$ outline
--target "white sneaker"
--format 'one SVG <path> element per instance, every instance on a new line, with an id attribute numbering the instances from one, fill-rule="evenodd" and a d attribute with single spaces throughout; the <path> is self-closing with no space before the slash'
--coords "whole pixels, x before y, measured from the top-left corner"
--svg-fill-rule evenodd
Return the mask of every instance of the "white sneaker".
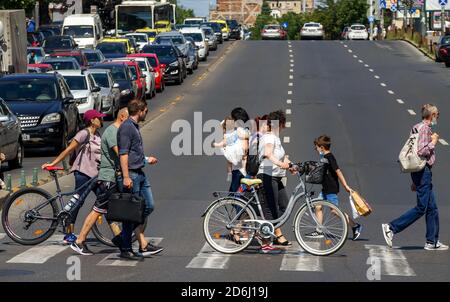
<path id="1" fill-rule="evenodd" d="M 434 251 L 445 251 L 449 249 L 449 246 L 446 245 L 441 243 L 439 240 L 436 244 L 434 244 L 426 243 L 424 247 L 425 250 Z"/>
<path id="2" fill-rule="evenodd" d="M 382 224 L 383 234 L 386 242 L 389 247 L 392 248 L 392 242 L 394 234 L 392 230 L 390 228 L 389 224 Z"/>

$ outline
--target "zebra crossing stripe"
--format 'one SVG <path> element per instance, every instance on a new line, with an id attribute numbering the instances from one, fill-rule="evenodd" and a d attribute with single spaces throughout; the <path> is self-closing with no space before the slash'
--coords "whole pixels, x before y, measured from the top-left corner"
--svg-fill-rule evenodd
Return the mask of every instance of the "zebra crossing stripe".
<path id="1" fill-rule="evenodd" d="M 398 276 L 408 276 L 406 277 L 417 276 L 411 267 L 410 267 L 408 262 L 402 251 L 398 249 L 380 245 L 365 245 L 365 248 L 369 250 L 370 257 L 374 257 L 380 260 L 381 266 L 381 275 Z"/>
<path id="2" fill-rule="evenodd" d="M 64 235 L 55 235 L 50 238 L 46 241 L 40 245 L 29 249 L 22 253 L 14 257 L 7 261 L 7 263 L 17 263 L 38 264 L 42 264 L 46 262 L 51 258 L 69 248 L 69 246 L 65 246 L 61 245 Z"/>
<path id="3" fill-rule="evenodd" d="M 229 265 L 230 255 L 228 254 L 223 254 L 216 251 L 211 247 L 206 242 L 203 247 L 196 257 L 192 259 L 190 263 L 185 267 L 188 268 L 213 269 L 227 269 Z"/>
<path id="4" fill-rule="evenodd" d="M 102 266 L 114 266 L 131 267 L 135 267 L 140 262 L 138 261 L 122 260 L 119 256 L 118 252 L 114 253 L 112 253 L 100 261 L 97 265 Z M 156 237 L 151 237 L 147 238 L 147 236 L 145 239 L 154 245 L 159 245 L 163 239 L 164 238 Z M 133 247 L 138 250 L 138 244 L 139 243 L 135 242 Z"/>
<path id="5" fill-rule="evenodd" d="M 297 242 L 293 242 L 293 246 L 289 249 L 283 257 L 282 263 L 279 271 L 297 271 L 318 272 L 322 272 L 323 269 L 320 257 L 314 256 L 306 252 L 301 248 Z"/>
<path id="6" fill-rule="evenodd" d="M 6 236 L 6 234 L 4 233 L 0 233 L 0 240 L 4 239 Z"/>

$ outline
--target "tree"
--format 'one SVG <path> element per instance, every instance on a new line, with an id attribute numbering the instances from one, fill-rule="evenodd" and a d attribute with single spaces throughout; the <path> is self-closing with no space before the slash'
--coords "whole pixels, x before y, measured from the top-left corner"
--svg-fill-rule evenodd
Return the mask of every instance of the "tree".
<path id="1" fill-rule="evenodd" d="M 26 11 L 31 10 L 34 6 L 36 1 L 34 0 L 1 0 L 0 3 L 0 9 L 25 9 Z"/>
<path id="2" fill-rule="evenodd" d="M 270 16 L 272 10 L 271 9 L 269 5 L 266 0 L 264 0 L 261 8 L 261 15 L 268 16 Z"/>

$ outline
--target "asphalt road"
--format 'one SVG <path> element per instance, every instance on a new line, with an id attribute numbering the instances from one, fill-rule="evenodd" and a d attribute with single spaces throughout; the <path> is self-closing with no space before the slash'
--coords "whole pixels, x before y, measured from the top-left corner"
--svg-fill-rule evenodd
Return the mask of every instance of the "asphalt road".
<path id="1" fill-rule="evenodd" d="M 148 170 L 157 207 L 151 216 L 146 235 L 153 238 L 166 248 L 164 252 L 132 267 L 106 259 L 116 251 L 92 242 L 93 256 L 81 257 L 81 281 L 358 281 L 369 281 L 370 256 L 376 256 L 380 281 L 450 281 L 450 252 L 427 252 L 423 250 L 425 227 L 423 219 L 394 237 L 394 250 L 387 250 L 381 231 L 381 223 L 391 221 L 415 204 L 415 194 L 410 191 L 410 176 L 399 171 L 397 156 L 411 128 L 419 119 L 420 104 L 433 101 L 441 110 L 438 131 L 444 140 L 438 145 L 436 165 L 433 169 L 435 189 L 440 210 L 441 242 L 450 243 L 450 209 L 445 198 L 450 195 L 448 180 L 450 129 L 448 96 L 450 71 L 426 58 L 406 43 L 398 42 L 282 41 L 239 41 L 233 45 L 225 59 L 210 67 L 211 71 L 201 78 L 173 89 L 173 97 L 182 96 L 142 129 L 147 154 L 156 156 L 160 162 Z M 317 159 L 312 143 L 314 138 L 325 133 L 332 137 L 332 148 L 350 185 L 369 200 L 374 209 L 374 214 L 360 220 L 364 227 L 362 236 L 355 242 L 349 240 L 337 254 L 327 257 L 316 257 L 301 253 L 295 246 L 275 255 L 263 255 L 254 247 L 233 256 L 220 255 L 205 247 L 201 215 L 213 198 L 210 192 L 227 189 L 225 159 L 220 156 L 193 155 L 174 156 L 171 149 L 172 139 L 179 133 L 170 131 L 174 121 L 185 120 L 194 125 L 194 112 L 201 112 L 203 121 L 211 119 L 222 120 L 235 106 L 243 106 L 252 117 L 278 109 L 287 110 L 290 126 L 282 134 L 285 148 L 291 159 L 300 161 Z M 67 261 L 74 253 L 54 242 L 49 242 L 30 251 L 30 247 L 20 246 L 5 238 L 0 243 L 0 281 L 66 281 Z M 289 240 L 295 241 L 290 220 L 283 229 Z M 348 211 L 347 193 L 340 192 L 341 206 Z M 289 192 L 295 184 L 295 177 L 288 179 Z M 69 177 L 64 179 L 63 185 L 70 188 L 72 181 Z M 81 218 L 90 210 L 87 202 Z"/>

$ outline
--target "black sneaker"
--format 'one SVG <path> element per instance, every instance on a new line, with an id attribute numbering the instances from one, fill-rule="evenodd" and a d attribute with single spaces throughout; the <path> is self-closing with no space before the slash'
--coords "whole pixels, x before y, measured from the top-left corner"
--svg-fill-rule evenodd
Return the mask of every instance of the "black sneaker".
<path id="1" fill-rule="evenodd" d="M 120 234 L 112 238 L 112 240 L 111 240 L 114 245 L 120 249 L 122 247 L 122 243 L 123 241 L 121 236 Z"/>
<path id="2" fill-rule="evenodd" d="M 120 252 L 119 258 L 121 258 L 125 260 L 136 261 L 143 261 L 144 259 L 144 257 L 137 254 L 138 253 L 134 253 L 131 251 L 124 251 L 126 250 Z"/>
<path id="3" fill-rule="evenodd" d="M 356 226 L 352 228 L 353 233 L 353 237 L 352 240 L 354 241 L 358 239 L 360 237 L 362 229 L 362 225 L 358 224 Z"/>
<path id="4" fill-rule="evenodd" d="M 91 252 L 84 241 L 82 244 L 78 244 L 75 242 L 73 242 L 70 246 L 72 250 L 73 250 L 79 254 L 82 255 L 94 255 L 94 254 L 92 251 Z"/>
<path id="5" fill-rule="evenodd" d="M 164 250 L 164 248 L 155 246 L 150 243 L 149 242 L 145 248 L 146 249 L 143 249 L 139 248 L 139 253 L 140 253 L 144 256 L 156 255 L 157 254 Z"/>
<path id="6" fill-rule="evenodd" d="M 314 231 L 310 233 L 305 235 L 305 237 L 313 239 L 317 239 L 324 238 L 324 234 L 322 232 Z"/>

